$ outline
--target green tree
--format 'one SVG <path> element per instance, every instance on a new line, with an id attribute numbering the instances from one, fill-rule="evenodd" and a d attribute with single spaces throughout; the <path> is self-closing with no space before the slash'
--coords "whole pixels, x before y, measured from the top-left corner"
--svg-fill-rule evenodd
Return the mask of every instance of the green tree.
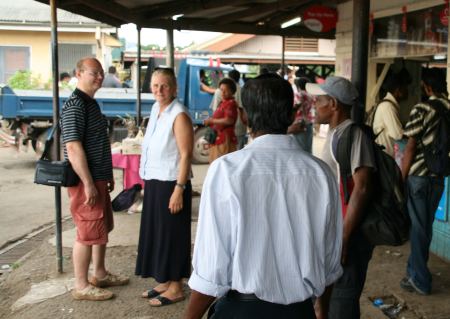
<path id="1" fill-rule="evenodd" d="M 8 83 L 9 86 L 14 89 L 35 89 L 39 88 L 40 79 L 37 77 L 32 76 L 31 71 L 19 70 L 14 73 L 14 75 L 9 78 Z"/>

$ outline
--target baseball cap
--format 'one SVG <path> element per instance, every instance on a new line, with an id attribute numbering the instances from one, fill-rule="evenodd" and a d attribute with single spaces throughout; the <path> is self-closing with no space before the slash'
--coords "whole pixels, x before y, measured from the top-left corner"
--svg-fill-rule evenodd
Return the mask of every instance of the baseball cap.
<path id="1" fill-rule="evenodd" d="M 351 105 L 355 102 L 359 95 L 357 90 L 355 86 L 347 79 L 342 77 L 334 76 L 326 78 L 324 83 L 320 84 L 306 83 L 306 91 L 313 95 L 328 95 L 336 99 L 342 103 L 347 105 Z"/>

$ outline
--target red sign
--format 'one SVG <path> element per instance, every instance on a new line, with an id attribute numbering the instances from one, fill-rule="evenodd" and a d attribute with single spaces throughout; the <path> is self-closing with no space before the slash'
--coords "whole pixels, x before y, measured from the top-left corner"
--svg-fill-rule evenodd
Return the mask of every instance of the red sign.
<path id="1" fill-rule="evenodd" d="M 318 5 L 314 5 L 305 10 L 303 17 L 303 22 L 307 28 L 315 32 L 327 32 L 333 30 L 336 26 L 338 15 L 337 17 L 337 12 L 335 9 L 324 6 Z"/>

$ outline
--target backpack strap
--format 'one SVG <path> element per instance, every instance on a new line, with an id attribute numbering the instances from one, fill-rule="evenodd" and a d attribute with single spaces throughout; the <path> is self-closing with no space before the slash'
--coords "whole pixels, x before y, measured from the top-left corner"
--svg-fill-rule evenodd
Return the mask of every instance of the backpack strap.
<path id="1" fill-rule="evenodd" d="M 61 118 L 59 118 L 57 125 L 52 126 L 45 143 L 44 150 L 40 158 L 41 160 L 48 159 L 49 159 L 48 155 L 50 154 L 50 151 L 53 140 L 54 135 L 58 127 L 61 128 Z M 87 132 L 88 117 L 88 113 L 84 106 L 85 112 L 85 121 L 84 138 L 82 142 L 83 146 L 85 141 Z"/>
<path id="2" fill-rule="evenodd" d="M 355 126 L 357 125 L 353 123 L 346 128 L 338 139 L 335 152 L 335 157 L 339 165 L 339 169 L 344 193 L 344 200 L 345 204 L 348 204 L 350 198 L 350 194 L 348 188 L 348 182 L 352 175 L 351 165 L 351 161 L 350 159 Z"/>
<path id="3" fill-rule="evenodd" d="M 427 102 L 441 117 L 445 117 L 447 112 L 449 111 L 444 105 L 442 101 L 439 99 L 432 99 Z"/>

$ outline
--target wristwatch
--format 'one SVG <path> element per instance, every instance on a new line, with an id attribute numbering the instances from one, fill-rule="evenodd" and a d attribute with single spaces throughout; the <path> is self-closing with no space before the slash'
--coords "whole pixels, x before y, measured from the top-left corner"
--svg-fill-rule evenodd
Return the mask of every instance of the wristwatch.
<path id="1" fill-rule="evenodd" d="M 184 191 L 186 189 L 186 185 L 185 184 L 177 183 L 176 182 L 176 186 L 182 188 Z"/>

